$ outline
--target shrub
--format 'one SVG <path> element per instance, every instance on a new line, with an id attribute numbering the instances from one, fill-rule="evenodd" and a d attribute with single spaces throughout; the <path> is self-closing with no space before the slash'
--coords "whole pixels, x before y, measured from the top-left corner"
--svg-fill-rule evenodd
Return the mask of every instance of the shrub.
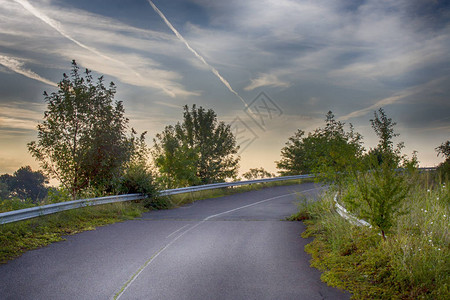
<path id="1" fill-rule="evenodd" d="M 152 209 L 165 209 L 169 208 L 169 204 L 166 198 L 159 196 L 159 189 L 156 183 L 153 175 L 151 171 L 148 166 L 143 163 L 136 163 L 130 165 L 126 171 L 121 181 L 120 188 L 120 192 L 124 194 L 137 193 L 143 194 L 147 196 L 143 201 L 145 207 Z"/>
<path id="2" fill-rule="evenodd" d="M 36 206 L 36 204 L 35 204 L 29 200 L 21 200 L 17 198 L 12 198 L 8 199 L 0 200 L 0 213 L 3 212 L 11 211 L 16 210 L 28 208 Z"/>

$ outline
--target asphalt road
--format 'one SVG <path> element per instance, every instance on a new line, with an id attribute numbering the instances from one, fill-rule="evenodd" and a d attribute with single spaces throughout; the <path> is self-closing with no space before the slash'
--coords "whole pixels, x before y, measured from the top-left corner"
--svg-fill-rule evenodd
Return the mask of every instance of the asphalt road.
<path id="1" fill-rule="evenodd" d="M 118 223 L 68 237 L 66 241 L 56 243 L 40 249 L 28 252 L 19 258 L 0 266 L 0 299 L 248 299 L 350 299 L 350 294 L 327 286 L 320 281 L 320 272 L 309 266 L 309 255 L 302 249 L 310 241 L 299 237 L 305 226 L 301 223 L 281 220 L 295 212 L 299 193 L 312 198 L 320 191 L 312 184 L 301 185 L 276 187 L 197 202 L 174 210 L 147 212 L 141 219 Z"/>

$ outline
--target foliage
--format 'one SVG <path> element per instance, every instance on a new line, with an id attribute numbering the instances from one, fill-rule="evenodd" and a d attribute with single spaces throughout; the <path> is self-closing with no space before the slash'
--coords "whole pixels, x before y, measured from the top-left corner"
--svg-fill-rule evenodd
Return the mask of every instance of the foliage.
<path id="1" fill-rule="evenodd" d="M 445 178 L 450 179 L 450 141 L 446 141 L 439 146 L 434 149 L 438 152 L 438 156 L 441 155 L 445 158 L 445 161 L 441 163 L 438 167 L 438 171 L 441 175 L 441 176 Z"/>
<path id="2" fill-rule="evenodd" d="M 305 132 L 299 129 L 293 136 L 289 137 L 288 141 L 286 142 L 286 146 L 282 148 L 281 153 L 281 160 L 276 162 L 277 168 L 281 171 L 279 171 L 282 176 L 294 175 L 307 174 L 311 172 L 312 168 L 312 161 L 310 158 L 312 149 L 308 148 L 306 144 L 309 140 L 304 136 Z"/>
<path id="3" fill-rule="evenodd" d="M 326 194 L 319 202 L 308 201 L 304 208 L 307 228 L 302 237 L 314 237 L 313 241 L 304 248 L 312 257 L 311 265 L 323 271 L 321 279 L 330 285 L 351 291 L 353 299 L 448 299 L 450 295 L 450 247 L 450 237 L 448 228 L 450 195 L 447 184 L 430 187 L 418 182 L 409 194 L 408 201 L 404 201 L 402 210 L 408 212 L 398 217 L 393 225 L 391 233 L 385 241 L 372 228 L 355 226 L 338 215 L 333 208 L 333 193 Z"/>
<path id="4" fill-rule="evenodd" d="M 350 129 L 347 133 L 344 129 L 344 123 L 337 121 L 330 110 L 327 115 L 325 128 L 316 130 L 312 136 L 316 140 L 315 145 L 315 151 L 317 155 L 315 158 L 315 164 L 313 170 L 316 175 L 317 180 L 328 183 L 334 183 L 340 191 L 347 180 L 350 170 L 355 167 L 361 157 L 363 152 L 362 141 L 362 136 L 354 131 L 352 124 L 350 124 Z"/>
<path id="5" fill-rule="evenodd" d="M 0 175 L 0 180 L 1 198 L 15 197 L 24 201 L 28 199 L 33 203 L 39 203 L 46 197 L 47 193 L 47 188 L 45 185 L 49 183 L 45 175 L 40 171 L 32 171 L 31 166 L 26 166 L 18 169 L 13 175 L 6 174 Z"/>
<path id="6" fill-rule="evenodd" d="M 363 150 L 361 142 L 362 138 L 360 134 L 354 132 L 352 124 L 349 132 L 344 131 L 344 123 L 337 121 L 331 111 L 326 115 L 326 124 L 324 128 L 319 128 L 305 136 L 305 131 L 299 130 L 290 138 L 281 152 L 282 159 L 277 162 L 277 167 L 282 175 L 295 175 L 314 172 L 318 175 L 318 180 L 329 182 L 333 182 L 340 186 L 345 178 L 344 174 L 347 172 L 348 168 L 354 165 L 357 159 L 361 157 Z"/>
<path id="7" fill-rule="evenodd" d="M 50 204 L 63 202 L 72 200 L 71 199 L 71 194 L 69 190 L 65 189 L 62 187 L 58 188 L 50 188 L 48 191 L 48 195 L 45 201 L 45 204 Z"/>
<path id="8" fill-rule="evenodd" d="M 276 175 L 267 171 L 263 168 L 262 167 L 260 168 L 250 168 L 249 171 L 248 171 L 243 174 L 243 177 L 247 179 L 247 180 L 260 179 L 276 177 L 274 176 Z"/>
<path id="9" fill-rule="evenodd" d="M 171 188 L 195 185 L 199 184 L 200 180 L 197 176 L 197 164 L 198 156 L 197 149 L 191 148 L 180 139 L 173 126 L 166 126 L 163 132 L 156 135 L 154 142 L 153 155 L 155 164 L 158 168 L 160 175 L 160 180 L 164 186 Z"/>
<path id="10" fill-rule="evenodd" d="M 384 162 L 382 166 L 374 169 L 369 172 L 358 174 L 356 178 L 356 185 L 357 193 L 351 197 L 347 197 L 346 203 L 350 203 L 355 208 L 359 211 L 359 216 L 366 220 L 381 231 L 382 237 L 386 239 L 386 235 L 393 225 L 397 216 L 402 213 L 400 209 L 404 200 L 407 198 L 411 185 L 404 174 L 400 174 L 394 169 Z"/>
<path id="11" fill-rule="evenodd" d="M 44 93 L 44 98 L 47 105 L 43 122 L 38 125 L 38 140 L 28 143 L 28 150 L 40 163 L 45 172 L 49 175 L 57 178 L 66 189 L 70 190 L 73 197 L 77 196 L 82 190 L 91 187 L 100 190 L 112 190 L 115 184 L 122 173 L 123 165 L 129 159 L 130 153 L 129 141 L 126 136 L 128 119 L 124 117 L 124 110 L 122 102 L 113 100 L 116 90 L 114 84 L 110 83 L 109 88 L 105 87 L 102 76 L 95 83 L 91 73 L 88 69 L 82 75 L 75 61 L 73 61 L 70 76 L 63 74 L 63 79 L 58 83 L 59 90 L 50 94 Z"/>
<path id="12" fill-rule="evenodd" d="M 400 134 L 394 132 L 395 123 L 386 114 L 381 107 L 378 112 L 374 112 L 374 119 L 370 120 L 372 127 L 379 138 L 379 143 L 375 149 L 366 156 L 365 161 L 366 166 L 353 169 L 353 177 L 356 187 L 356 194 L 352 197 L 348 197 L 346 202 L 350 204 L 359 211 L 359 215 L 381 231 L 383 238 L 386 238 L 385 234 L 390 230 L 394 223 L 395 217 L 399 215 L 402 202 L 407 198 L 411 185 L 404 175 L 397 171 L 402 159 L 400 153 L 402 146 L 402 142 L 395 148 L 394 148 L 392 139 Z M 403 163 L 411 173 L 417 165 L 417 158 L 415 152 L 410 162 L 403 156 Z"/>
<path id="13" fill-rule="evenodd" d="M 450 141 L 447 141 L 443 143 L 439 146 L 435 148 L 438 153 L 438 155 L 442 155 L 446 160 L 450 159 Z"/>
<path id="14" fill-rule="evenodd" d="M 26 201 L 16 198 L 8 198 L 10 199 L 5 199 L 1 200 L 0 198 L 0 213 L 10 211 L 28 208 L 36 206 L 36 204 L 35 204 L 30 201 Z"/>
<path id="15" fill-rule="evenodd" d="M 184 108 L 183 123 L 178 123 L 174 126 L 167 126 L 163 132 L 157 135 L 154 141 L 154 148 L 153 155 L 155 163 L 165 182 L 169 188 L 191 185 L 204 184 L 226 181 L 224 179 L 236 177 L 237 173 L 239 158 L 237 156 L 238 146 L 236 146 L 236 140 L 231 131 L 230 126 L 218 121 L 216 113 L 212 109 L 206 110 L 201 107 L 197 108 L 194 104 L 191 109 L 186 105 Z"/>

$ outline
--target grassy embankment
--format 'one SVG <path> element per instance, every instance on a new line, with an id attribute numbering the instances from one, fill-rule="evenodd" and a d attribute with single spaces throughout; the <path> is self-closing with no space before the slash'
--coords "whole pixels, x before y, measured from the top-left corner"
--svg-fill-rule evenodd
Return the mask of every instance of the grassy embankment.
<path id="1" fill-rule="evenodd" d="M 93 230 L 97 227 L 140 217 L 144 212 L 148 211 L 141 202 L 123 202 L 82 208 L 58 213 L 37 218 L 6 224 L 0 225 L 0 263 L 4 263 L 11 259 L 19 256 L 29 250 L 36 249 L 54 242 L 64 240 L 64 236 L 73 234 L 88 230 Z M 249 191 L 271 186 L 299 184 L 308 181 L 304 179 L 281 182 L 276 182 L 264 184 L 255 184 L 229 188 L 202 191 L 182 194 L 167 197 L 162 200 L 167 202 L 169 207 L 173 208 L 199 200 L 220 197 L 227 195 Z M 26 202 L 5 200 L 0 203 L 0 212 L 24 208 L 34 206 Z"/>
<path id="2" fill-rule="evenodd" d="M 448 184 L 436 184 L 423 183 L 415 185 L 403 207 L 404 213 L 397 218 L 393 228 L 384 241 L 376 229 L 354 226 L 338 215 L 334 208 L 333 195 L 331 191 L 323 195 L 322 201 L 314 202 L 303 201 L 299 206 L 299 212 L 291 217 L 291 220 L 303 220 L 308 227 L 302 235 L 305 238 L 314 237 L 313 241 L 304 248 L 312 256 L 311 265 L 322 271 L 321 279 L 329 285 L 350 291 L 353 299 L 450 299 L 450 239 L 449 232 L 450 196 Z"/>

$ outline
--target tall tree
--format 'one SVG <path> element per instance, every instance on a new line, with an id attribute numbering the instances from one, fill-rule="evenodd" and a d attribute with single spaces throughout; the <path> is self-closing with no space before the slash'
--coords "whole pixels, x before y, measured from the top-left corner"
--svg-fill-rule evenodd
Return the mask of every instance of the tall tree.
<path id="1" fill-rule="evenodd" d="M 239 157 L 237 156 L 238 146 L 236 146 L 236 140 L 231 131 L 230 126 L 217 120 L 217 115 L 212 109 L 206 110 L 193 104 L 191 111 L 187 105 L 184 106 L 183 123 L 178 123 L 174 126 L 167 126 L 163 132 L 157 135 L 154 141 L 154 150 L 153 154 L 156 165 L 161 173 L 167 177 L 172 186 L 180 186 L 213 183 L 223 181 L 228 178 L 232 178 L 236 176 L 238 167 Z"/>
<path id="2" fill-rule="evenodd" d="M 39 162 L 47 174 L 58 179 L 62 185 L 69 189 L 74 197 L 82 190 L 89 187 L 100 189 L 109 189 L 121 175 L 123 166 L 130 156 L 130 143 L 126 136 L 128 121 L 124 116 L 124 110 L 122 102 L 113 100 L 116 90 L 113 82 L 106 88 L 101 76 L 95 83 L 90 71 L 86 69 L 83 75 L 80 71 L 78 66 L 74 60 L 70 76 L 63 74 L 63 79 L 58 83 L 59 90 L 50 94 L 44 93 L 44 99 L 47 105 L 43 122 L 38 125 L 38 140 L 29 143 L 28 148 L 30 152 Z"/>

